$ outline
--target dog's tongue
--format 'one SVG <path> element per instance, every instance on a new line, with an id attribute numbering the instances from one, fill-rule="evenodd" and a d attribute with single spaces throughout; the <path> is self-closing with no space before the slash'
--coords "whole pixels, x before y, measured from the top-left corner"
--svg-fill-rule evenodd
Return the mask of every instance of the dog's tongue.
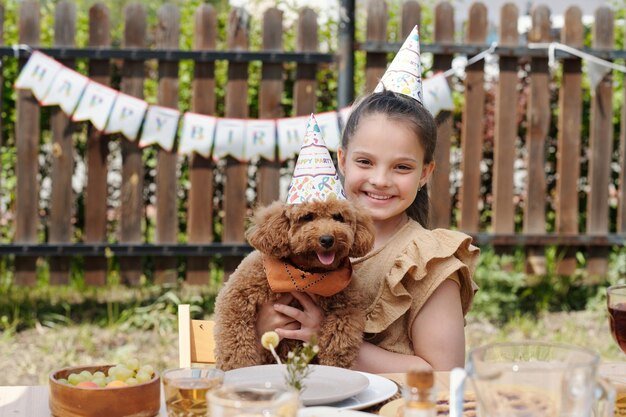
<path id="1" fill-rule="evenodd" d="M 335 252 L 324 252 L 326 253 L 317 252 L 317 255 L 320 262 L 325 265 L 330 265 L 334 260 L 335 256 Z"/>

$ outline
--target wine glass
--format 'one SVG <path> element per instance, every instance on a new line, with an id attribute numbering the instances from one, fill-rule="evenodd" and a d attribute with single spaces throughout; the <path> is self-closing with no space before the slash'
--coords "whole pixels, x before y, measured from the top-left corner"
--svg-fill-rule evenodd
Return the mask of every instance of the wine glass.
<path id="1" fill-rule="evenodd" d="M 622 352 L 626 353 L 626 284 L 610 286 L 607 290 L 607 305 L 609 316 L 609 322 L 611 334 L 619 346 Z M 608 380 L 616 389 L 615 415 L 620 415 L 626 412 L 626 378 L 625 367 L 621 364 L 610 363 L 612 364 L 605 364 L 600 370 L 600 374 Z"/>
<path id="2" fill-rule="evenodd" d="M 614 339 L 618 344 L 621 350 L 626 354 L 626 284 L 610 286 L 607 290 L 607 305 L 609 316 L 610 329 Z"/>

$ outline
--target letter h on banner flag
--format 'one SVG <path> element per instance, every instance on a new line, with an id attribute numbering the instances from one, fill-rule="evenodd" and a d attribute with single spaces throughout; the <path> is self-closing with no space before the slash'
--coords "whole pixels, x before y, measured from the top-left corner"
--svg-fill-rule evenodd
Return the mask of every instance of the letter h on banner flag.
<path id="1" fill-rule="evenodd" d="M 15 88 L 22 89 L 30 89 L 37 100 L 41 102 L 47 93 L 58 72 L 63 68 L 62 64 L 42 53 L 35 51 L 24 66 L 21 71 L 15 83 Z"/>
<path id="2" fill-rule="evenodd" d="M 310 117 L 303 116 L 297 117 L 278 119 L 276 123 L 278 136 L 278 155 L 279 161 L 283 162 L 288 159 L 293 157 L 299 153 L 302 143 L 302 139 L 306 133 L 306 129 L 309 118 Z"/>

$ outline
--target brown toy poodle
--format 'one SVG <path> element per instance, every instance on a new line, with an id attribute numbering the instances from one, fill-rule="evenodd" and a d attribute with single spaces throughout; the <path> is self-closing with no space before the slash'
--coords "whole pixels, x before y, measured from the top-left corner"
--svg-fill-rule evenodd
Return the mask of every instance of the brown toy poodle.
<path id="1" fill-rule="evenodd" d="M 249 242 L 256 250 L 247 256 L 232 275 L 218 295 L 215 308 L 216 322 L 215 330 L 217 367 L 226 370 L 248 366 L 276 363 L 271 354 L 262 347 L 256 331 L 257 311 L 262 304 L 276 299 L 281 295 L 273 291 L 265 271 L 283 272 L 287 284 L 293 283 L 299 291 L 311 290 L 311 286 L 324 285 L 330 295 L 318 297 L 318 303 L 325 313 L 317 339 L 320 350 L 317 357 L 318 364 L 349 368 L 356 358 L 362 339 L 365 318 L 361 295 L 356 293 L 348 283 L 351 275 L 349 257 L 361 257 L 370 251 L 374 242 L 374 231 L 371 219 L 347 200 L 332 199 L 327 201 L 314 201 L 291 205 L 277 201 L 256 211 L 246 235 Z M 282 339 L 276 350 L 281 359 L 286 358 L 288 352 L 302 341 Z M 337 269 L 345 272 L 343 279 L 348 288 L 338 291 L 333 287 Z M 279 266 L 274 270 L 268 267 L 268 261 Z"/>

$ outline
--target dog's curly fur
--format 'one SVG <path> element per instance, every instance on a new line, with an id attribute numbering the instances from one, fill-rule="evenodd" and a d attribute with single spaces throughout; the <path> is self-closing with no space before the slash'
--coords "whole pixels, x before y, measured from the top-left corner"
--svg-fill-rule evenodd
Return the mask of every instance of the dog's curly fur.
<path id="1" fill-rule="evenodd" d="M 255 327 L 259 307 L 266 302 L 277 299 L 280 294 L 273 293 L 268 283 L 262 263 L 262 254 L 289 261 L 301 270 L 321 272 L 337 269 L 348 257 L 360 257 L 369 252 L 374 244 L 374 231 L 371 219 L 347 200 L 332 199 L 328 201 L 319 201 L 290 205 L 278 201 L 256 211 L 252 220 L 252 226 L 246 233 L 247 239 L 256 250 L 246 257 L 232 275 L 218 295 L 215 308 L 216 320 L 215 333 L 217 366 L 224 370 L 254 365 L 274 363 L 274 358 L 261 345 Z M 349 287 L 334 296 L 317 298 L 325 316 L 318 335 L 319 352 L 317 362 L 324 365 L 350 367 L 356 358 L 361 343 L 365 320 L 361 297 Z M 277 351 L 282 358 L 300 342 L 286 339 L 280 342 Z M 318 259 L 317 252 L 335 252 L 334 262 L 326 266 Z M 328 246 L 328 236 L 332 236 L 332 245 Z"/>

